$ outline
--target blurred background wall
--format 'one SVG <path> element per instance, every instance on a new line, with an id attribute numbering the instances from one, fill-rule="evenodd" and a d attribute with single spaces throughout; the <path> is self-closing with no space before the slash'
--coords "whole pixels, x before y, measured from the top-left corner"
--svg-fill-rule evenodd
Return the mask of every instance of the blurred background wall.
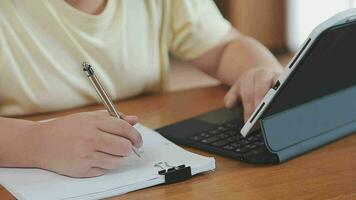
<path id="1" fill-rule="evenodd" d="M 234 26 L 243 33 L 254 37 L 268 47 L 276 54 L 284 53 L 288 51 L 295 52 L 315 26 L 340 11 L 356 6 L 356 0 L 214 0 L 226 18 L 229 19 Z"/>
<path id="2" fill-rule="evenodd" d="M 304 41 L 309 34 L 317 25 L 326 20 L 335 14 L 339 12 L 356 6 L 356 0 L 287 0 L 286 5 L 286 12 L 287 14 L 286 19 L 286 24 L 287 45 L 291 51 L 296 51 L 298 48 Z"/>
<path id="3" fill-rule="evenodd" d="M 286 41 L 286 33 L 285 29 L 286 19 L 286 4 L 285 0 L 214 0 L 222 12 L 225 17 L 240 31 L 255 38 L 261 42 L 272 50 L 278 52 L 285 49 Z"/>

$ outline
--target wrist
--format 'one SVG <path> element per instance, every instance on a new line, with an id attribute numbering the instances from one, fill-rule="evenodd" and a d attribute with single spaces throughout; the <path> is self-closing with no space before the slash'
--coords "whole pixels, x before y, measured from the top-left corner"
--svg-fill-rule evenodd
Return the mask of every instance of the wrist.
<path id="1" fill-rule="evenodd" d="M 43 138 L 42 134 L 40 130 L 41 123 L 39 122 L 32 122 L 27 124 L 23 127 L 23 131 L 22 131 L 18 134 L 17 138 L 19 138 L 17 144 L 18 145 L 17 152 L 15 152 L 18 158 L 18 163 L 16 163 L 17 167 L 26 167 L 41 168 L 41 150 L 39 150 L 43 147 L 41 146 Z"/>
<path id="2" fill-rule="evenodd" d="M 26 156 L 24 159 L 27 165 L 31 167 L 40 168 L 44 168 L 45 164 L 44 153 L 45 153 L 44 144 L 46 139 L 45 136 L 45 131 L 41 130 L 44 128 L 42 127 L 46 125 L 46 122 L 34 122 L 33 124 L 29 126 L 26 132 L 24 137 L 28 139 L 29 143 L 29 144 L 26 148 Z"/>

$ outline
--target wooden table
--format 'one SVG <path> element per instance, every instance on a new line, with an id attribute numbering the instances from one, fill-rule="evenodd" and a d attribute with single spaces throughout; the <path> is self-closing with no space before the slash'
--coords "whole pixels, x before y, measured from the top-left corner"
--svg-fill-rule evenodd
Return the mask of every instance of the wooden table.
<path id="1" fill-rule="evenodd" d="M 273 166 L 255 166 L 190 148 L 185 149 L 204 155 L 216 157 L 217 167 L 215 172 L 203 174 L 184 182 L 166 186 L 158 186 L 130 193 L 113 199 L 183 199 L 308 199 L 356 199 L 356 135 L 352 135 L 332 144 L 282 164 Z M 152 128 L 156 128 L 203 113 L 224 105 L 222 99 L 227 89 L 222 86 L 162 94 L 142 96 L 138 98 L 131 99 L 120 102 L 120 109 L 125 113 L 138 115 L 142 123 Z M 26 117 L 32 120 L 38 120 L 66 115 L 72 113 L 100 109 L 99 105 L 95 105 L 68 111 Z M 4 188 L 0 187 L 0 200 L 15 199 Z"/>

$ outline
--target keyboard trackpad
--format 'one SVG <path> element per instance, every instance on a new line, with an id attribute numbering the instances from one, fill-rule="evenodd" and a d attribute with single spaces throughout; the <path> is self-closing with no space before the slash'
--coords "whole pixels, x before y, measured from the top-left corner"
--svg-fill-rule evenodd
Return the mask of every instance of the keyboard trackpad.
<path id="1" fill-rule="evenodd" d="M 196 119 L 189 119 L 169 126 L 158 129 L 157 131 L 163 135 L 168 137 L 169 138 L 183 139 L 190 136 L 190 135 L 198 133 L 212 128 L 217 126 L 211 123 Z"/>

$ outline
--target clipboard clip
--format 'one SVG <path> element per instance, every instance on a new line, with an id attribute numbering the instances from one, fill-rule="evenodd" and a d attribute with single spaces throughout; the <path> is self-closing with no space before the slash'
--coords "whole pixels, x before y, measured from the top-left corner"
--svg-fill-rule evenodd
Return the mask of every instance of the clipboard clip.
<path id="1" fill-rule="evenodd" d="M 170 165 L 166 162 L 161 162 L 157 163 L 153 166 L 161 168 L 158 172 L 159 175 L 163 175 L 165 178 L 165 184 L 170 184 L 184 181 L 190 179 L 192 176 L 191 171 L 191 167 L 189 166 L 185 166 L 184 164 L 177 166 L 172 166 Z"/>

